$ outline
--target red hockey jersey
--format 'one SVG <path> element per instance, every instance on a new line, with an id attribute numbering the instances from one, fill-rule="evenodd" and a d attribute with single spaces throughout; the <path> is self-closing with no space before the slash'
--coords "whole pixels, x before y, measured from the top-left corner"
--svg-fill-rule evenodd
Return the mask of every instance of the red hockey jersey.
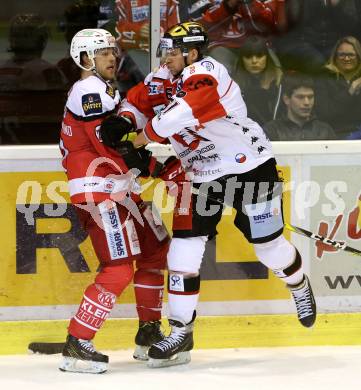
<path id="1" fill-rule="evenodd" d="M 149 49 L 149 42 L 148 38 L 142 36 L 141 29 L 150 24 L 150 4 L 149 0 L 116 0 L 116 12 L 117 16 L 116 31 L 118 32 L 119 36 L 118 40 L 122 49 L 134 49 L 132 48 L 147 50 Z M 179 22 L 178 1 L 174 0 L 160 0 L 160 20 L 162 33 L 171 26 Z"/>
<path id="2" fill-rule="evenodd" d="M 126 173 L 128 169 L 119 154 L 107 147 L 101 142 L 99 134 L 100 124 L 104 118 L 116 110 L 120 100 L 118 91 L 99 78 L 92 75 L 85 79 L 76 82 L 69 93 L 62 124 L 60 146 L 63 156 L 62 164 L 67 173 L 70 194 L 72 203 L 101 202 L 111 197 L 115 192 L 126 191 L 130 189 L 132 180 Z"/>
<path id="3" fill-rule="evenodd" d="M 241 3 L 238 8 L 237 12 L 233 14 L 226 8 L 223 2 L 216 1 L 216 4 L 210 8 L 197 20 L 207 27 L 210 41 L 209 48 L 217 46 L 222 46 L 238 48 L 242 45 L 247 36 L 255 34 L 263 34 L 268 35 L 276 31 L 284 31 L 286 22 L 285 15 L 285 0 L 268 0 L 266 1 L 254 0 L 249 3 Z"/>

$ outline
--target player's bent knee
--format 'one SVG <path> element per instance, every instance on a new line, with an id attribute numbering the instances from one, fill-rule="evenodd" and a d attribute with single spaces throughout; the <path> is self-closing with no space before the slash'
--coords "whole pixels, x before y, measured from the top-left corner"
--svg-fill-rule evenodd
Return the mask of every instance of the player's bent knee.
<path id="1" fill-rule="evenodd" d="M 119 265 L 107 265 L 103 267 L 97 276 L 95 280 L 95 284 L 102 286 L 106 290 L 118 296 L 122 293 L 127 286 L 132 282 L 134 274 L 133 264 L 130 262 L 126 262 Z"/>
<path id="2" fill-rule="evenodd" d="M 266 243 L 258 244 L 254 244 L 255 253 L 260 261 L 267 266 L 272 269 L 276 269 L 288 266 L 290 264 L 294 262 L 296 252 L 295 247 L 281 235 L 275 239 Z"/>
<path id="3" fill-rule="evenodd" d="M 200 268 L 207 240 L 207 236 L 197 236 L 199 237 L 183 238 L 173 238 L 171 242 L 168 254 L 168 268 L 171 270 L 182 273 L 190 273 L 197 274 Z"/>
<path id="4" fill-rule="evenodd" d="M 274 272 L 274 274 L 289 283 L 294 280 L 298 280 L 303 276 L 302 259 L 297 249 L 288 241 L 282 235 L 275 239 L 266 243 L 260 244 L 255 244 L 254 247 L 256 254 L 259 260 Z"/>

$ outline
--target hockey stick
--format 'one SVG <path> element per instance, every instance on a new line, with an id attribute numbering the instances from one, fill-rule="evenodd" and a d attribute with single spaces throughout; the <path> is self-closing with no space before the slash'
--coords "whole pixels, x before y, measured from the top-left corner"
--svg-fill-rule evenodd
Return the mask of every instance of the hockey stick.
<path id="1" fill-rule="evenodd" d="M 285 222 L 284 226 L 287 230 L 309 238 L 313 240 L 322 242 L 327 245 L 331 246 L 337 250 L 343 250 L 350 253 L 354 255 L 361 256 L 361 250 L 356 249 L 348 246 L 346 242 L 333 240 L 318 234 L 316 234 L 302 228 L 286 223 Z M 61 353 L 65 344 L 66 343 L 46 342 L 33 342 L 29 344 L 28 348 L 32 353 L 47 354 L 54 354 Z M 222 206 L 226 205 L 225 203 L 204 193 L 200 192 L 196 187 L 192 187 L 191 191 L 194 194 L 208 199 Z"/>
<path id="2" fill-rule="evenodd" d="M 61 353 L 64 347 L 65 343 L 63 342 L 33 342 L 28 345 L 28 348 L 29 352 L 33 353 L 46 354 L 48 355 Z"/>
<path id="3" fill-rule="evenodd" d="M 288 230 L 296 233 L 310 238 L 316 241 L 319 241 L 334 248 L 338 250 L 343 250 L 347 252 L 351 253 L 354 255 L 361 256 L 361 250 L 356 249 L 347 245 L 348 244 L 344 241 L 339 241 L 328 239 L 328 238 L 318 234 L 313 233 L 302 228 L 285 223 L 285 228 Z"/>
<path id="4" fill-rule="evenodd" d="M 317 241 L 319 241 L 336 249 L 337 250 L 343 250 L 350 253 L 354 255 L 361 256 L 361 250 L 356 249 L 347 245 L 345 241 L 332 240 L 328 238 L 318 234 L 316 234 L 302 228 L 292 225 L 288 223 L 284 223 L 285 228 L 290 231 Z M 199 191 L 196 187 L 192 187 L 192 192 L 193 194 L 207 198 L 210 200 L 223 206 L 227 204 L 219 200 Z"/>

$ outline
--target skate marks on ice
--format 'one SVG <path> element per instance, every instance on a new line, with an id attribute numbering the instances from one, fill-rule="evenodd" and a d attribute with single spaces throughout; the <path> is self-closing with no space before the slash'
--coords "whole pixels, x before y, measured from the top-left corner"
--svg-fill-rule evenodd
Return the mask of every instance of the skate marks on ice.
<path id="1" fill-rule="evenodd" d="M 0 356 L 0 389 L 7 389 L 25 388 L 29 390 L 72 390 L 114 390 L 114 388 L 151 390 L 196 388 L 201 389 L 235 389 L 235 384 L 239 390 L 302 390 L 338 390 L 342 388 L 359 388 L 359 370 L 361 359 L 361 346 L 315 347 L 249 348 L 215 350 L 192 350 L 192 362 L 187 365 L 156 369 L 150 369 L 142 362 L 138 362 L 132 359 L 132 351 L 109 351 L 110 362 L 108 372 L 102 375 L 65 373 L 58 370 L 61 355 L 22 355 Z"/>

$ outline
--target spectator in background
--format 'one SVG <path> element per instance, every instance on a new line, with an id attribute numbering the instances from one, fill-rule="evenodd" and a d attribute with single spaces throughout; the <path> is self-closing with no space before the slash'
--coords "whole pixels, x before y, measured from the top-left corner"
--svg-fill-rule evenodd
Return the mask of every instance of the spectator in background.
<path id="1" fill-rule="evenodd" d="M 115 27 L 114 10 L 115 5 L 114 0 L 107 0 L 102 2 L 99 0 L 77 0 L 66 8 L 64 14 L 64 21 L 60 24 L 65 36 L 65 38 L 69 46 L 73 36 L 79 31 L 83 29 L 101 27 L 110 30 L 110 26 Z M 119 58 L 117 58 L 116 85 L 121 97 L 125 96 L 128 89 L 144 79 L 144 76 L 134 61 L 124 50 L 120 50 Z M 76 66 L 69 54 L 58 62 L 58 67 L 61 69 L 67 80 L 67 90 L 80 78 L 80 68 Z"/>
<path id="2" fill-rule="evenodd" d="M 359 40 L 352 36 L 348 36 L 341 39 L 336 43 L 329 60 L 325 67 L 325 71 L 322 76 L 318 81 L 318 89 L 320 98 L 317 107 L 319 117 L 331 124 L 334 128 L 339 139 L 344 139 L 361 126 L 361 45 Z"/>
<path id="3" fill-rule="evenodd" d="M 64 12 L 64 20 L 60 22 L 60 28 L 64 33 L 65 39 L 69 46 L 74 35 L 79 31 L 86 28 L 96 28 L 98 24 L 99 14 L 100 0 L 78 0 L 68 6 Z M 69 51 L 66 57 L 60 60 L 57 65 L 61 70 L 66 78 L 67 82 L 67 89 L 69 89 L 76 81 L 80 79 L 81 74 L 80 69 L 74 62 L 70 56 Z"/>
<path id="4" fill-rule="evenodd" d="M 42 55 L 47 44 L 49 35 L 49 30 L 44 19 L 40 15 L 33 13 L 15 15 L 10 22 L 9 37 L 9 51 L 13 54 L 11 59 L 0 65 L 0 116 L 1 136 L 0 143 L 17 143 L 47 143 L 58 142 L 59 123 L 62 117 L 62 107 L 65 101 L 64 88 L 64 81 L 61 73 L 57 67 L 42 59 Z"/>
<path id="5" fill-rule="evenodd" d="M 287 0 L 289 31 L 280 38 L 276 40 L 276 49 L 284 68 L 312 74 L 317 74 L 321 72 L 324 65 L 330 55 L 335 42 L 343 36 L 360 34 L 361 23 L 360 19 L 361 15 L 361 5 L 359 0 Z"/>
<path id="6" fill-rule="evenodd" d="M 281 98 L 281 86 L 282 70 L 278 59 L 264 37 L 252 36 L 247 38 L 240 50 L 241 54 L 234 75 L 234 79 L 239 85 L 248 109 L 248 117 L 262 125 L 267 122 L 276 118 Z"/>
<path id="7" fill-rule="evenodd" d="M 285 0 L 270 0 L 266 2 L 258 0 L 224 0 L 222 1 L 213 1 L 214 5 L 205 12 L 201 17 L 196 19 L 207 27 L 210 41 L 209 48 L 209 54 L 224 65 L 232 75 L 237 61 L 239 57 L 239 49 L 243 44 L 246 38 L 251 35 L 259 35 L 270 36 L 275 33 L 286 29 L 285 8 Z"/>
<path id="8" fill-rule="evenodd" d="M 148 74 L 150 69 L 149 39 L 150 35 L 150 4 L 149 0 L 115 0 L 116 28 L 119 43 L 122 50 L 127 50 L 130 56 L 134 59 L 144 75 Z M 160 12 L 161 34 L 171 26 L 179 22 L 178 5 L 179 2 L 175 0 L 160 0 Z"/>
<path id="9" fill-rule="evenodd" d="M 317 119 L 313 113 L 315 102 L 315 93 L 313 80 L 308 76 L 294 73 L 284 77 L 283 88 L 283 100 L 287 110 L 287 114 L 284 118 L 271 121 L 264 126 L 266 133 L 271 141 L 289 141 L 312 140 L 327 140 L 336 138 L 334 131 L 330 125 Z"/>
<path id="10" fill-rule="evenodd" d="M 207 10 L 218 2 L 220 4 L 220 0 L 183 0 L 179 2 L 178 8 L 180 20 L 183 21 L 191 20 L 195 20 L 202 17 L 202 16 Z"/>

